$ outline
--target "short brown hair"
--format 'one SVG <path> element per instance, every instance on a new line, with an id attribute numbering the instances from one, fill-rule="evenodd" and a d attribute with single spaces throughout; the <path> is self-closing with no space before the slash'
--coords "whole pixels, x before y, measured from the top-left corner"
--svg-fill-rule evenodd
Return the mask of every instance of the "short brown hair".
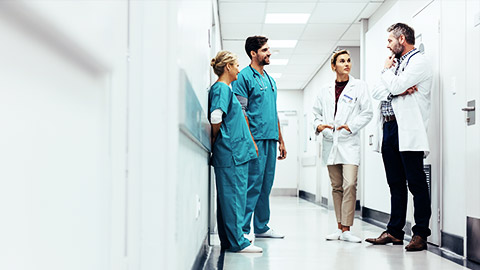
<path id="1" fill-rule="evenodd" d="M 263 36 L 251 36 L 246 39 L 245 46 L 245 50 L 250 59 L 252 59 L 251 51 L 253 51 L 258 52 L 258 51 L 268 40 L 268 38 Z"/>

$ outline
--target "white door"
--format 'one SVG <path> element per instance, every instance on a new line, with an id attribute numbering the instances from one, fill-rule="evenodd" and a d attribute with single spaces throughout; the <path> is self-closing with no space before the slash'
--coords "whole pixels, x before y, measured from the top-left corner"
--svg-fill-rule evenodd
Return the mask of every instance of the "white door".
<path id="1" fill-rule="evenodd" d="M 428 59 L 433 71 L 433 78 L 431 102 L 431 111 L 428 130 L 428 136 L 430 147 L 430 154 L 424 162 L 426 168 L 430 168 L 430 174 L 427 174 L 427 180 L 430 179 L 430 184 L 432 215 L 430 222 L 430 227 L 432 234 L 429 238 L 429 242 L 439 245 L 440 241 L 440 223 L 439 216 L 441 204 L 440 205 L 441 165 L 440 159 L 441 153 L 440 132 L 440 105 L 439 72 L 439 20 L 440 8 L 439 1 L 434 1 L 419 13 L 414 16 L 412 22 L 412 26 L 415 30 L 416 40 L 415 46 L 422 51 Z M 412 226 L 414 225 L 413 212 L 413 201 L 410 194 L 407 219 L 411 222 Z"/>
<path id="2" fill-rule="evenodd" d="M 476 0 L 467 0 L 466 15 L 467 15 L 465 20 L 466 24 L 466 64 L 465 62 L 467 83 L 466 88 L 466 101 L 463 107 L 467 107 L 467 102 L 471 101 L 475 101 L 475 108 L 480 104 L 480 68 L 478 64 L 480 63 L 480 54 L 478 50 L 480 46 L 480 2 Z M 480 183 L 479 179 L 480 171 L 480 117 L 479 119 L 478 109 L 472 113 L 476 116 L 475 124 L 467 125 L 466 130 L 466 188 L 467 193 L 466 196 L 466 212 L 467 216 L 480 219 L 480 196 L 477 195 L 480 193 Z"/>
<path id="3" fill-rule="evenodd" d="M 297 195 L 298 179 L 298 160 L 297 158 L 299 154 L 298 145 L 299 130 L 298 129 L 298 115 L 296 111 L 279 111 L 278 113 L 282 134 L 286 147 L 287 153 L 287 157 L 285 160 L 277 161 L 273 189 L 277 189 L 279 195 Z"/>

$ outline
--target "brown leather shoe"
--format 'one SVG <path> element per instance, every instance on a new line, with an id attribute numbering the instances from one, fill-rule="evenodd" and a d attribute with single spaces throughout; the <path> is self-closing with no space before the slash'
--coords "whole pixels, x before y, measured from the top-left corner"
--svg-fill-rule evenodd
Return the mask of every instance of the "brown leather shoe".
<path id="1" fill-rule="evenodd" d="M 410 243 L 404 248 L 408 251 L 418 251 L 427 250 L 427 242 L 423 238 L 418 235 L 414 235 L 411 240 Z"/>
<path id="2" fill-rule="evenodd" d="M 385 231 L 377 238 L 369 238 L 365 240 L 365 241 L 375 245 L 384 245 L 389 243 L 393 243 L 395 245 L 403 245 L 403 240 L 398 239 L 393 236 L 386 231 Z"/>

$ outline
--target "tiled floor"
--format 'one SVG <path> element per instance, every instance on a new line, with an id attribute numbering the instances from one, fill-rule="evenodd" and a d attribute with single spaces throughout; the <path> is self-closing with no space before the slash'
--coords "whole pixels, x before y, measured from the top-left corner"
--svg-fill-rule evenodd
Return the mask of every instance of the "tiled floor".
<path id="1" fill-rule="evenodd" d="M 275 270 L 280 269 L 382 269 L 420 269 L 424 270 L 457 269 L 468 269 L 428 251 L 414 252 L 406 252 L 403 246 L 388 245 L 384 246 L 374 246 L 365 242 L 359 243 L 351 243 L 340 241 L 326 241 L 324 236 L 334 230 L 336 223 L 333 211 L 329 211 L 324 208 L 295 197 L 271 197 L 271 216 L 270 227 L 286 235 L 285 239 L 261 239 L 255 240 L 255 245 L 262 247 L 264 251 L 263 254 L 241 254 L 228 252 L 221 254 L 216 246 L 207 264 L 207 269 L 224 269 L 228 270 L 247 269 Z M 356 218 L 352 229 L 353 233 L 363 239 L 377 236 L 384 230 Z"/>

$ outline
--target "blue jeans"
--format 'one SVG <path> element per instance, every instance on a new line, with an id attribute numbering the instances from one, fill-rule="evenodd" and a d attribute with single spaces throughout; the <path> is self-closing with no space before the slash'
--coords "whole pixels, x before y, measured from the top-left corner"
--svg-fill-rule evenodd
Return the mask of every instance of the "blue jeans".
<path id="1" fill-rule="evenodd" d="M 414 235 L 420 235 L 425 241 L 431 233 L 429 226 L 429 222 L 431 215 L 431 203 L 425 174 L 423 170 L 423 151 L 399 151 L 398 127 L 396 121 L 384 122 L 383 131 L 382 156 L 388 184 L 390 189 L 391 199 L 391 207 L 390 220 L 387 226 L 387 231 L 396 238 L 404 240 L 404 228 L 406 221 L 407 205 L 408 195 L 407 186 L 413 196 L 415 225 L 412 229 Z"/>

